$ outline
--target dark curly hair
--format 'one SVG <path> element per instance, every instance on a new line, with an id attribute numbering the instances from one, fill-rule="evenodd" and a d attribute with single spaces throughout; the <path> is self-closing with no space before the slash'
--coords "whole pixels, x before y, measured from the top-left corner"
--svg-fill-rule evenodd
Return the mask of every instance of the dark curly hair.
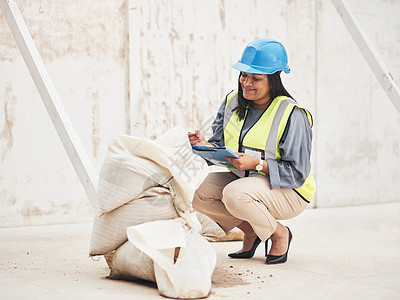
<path id="1" fill-rule="evenodd" d="M 270 87 L 271 99 L 275 99 L 278 96 L 286 96 L 291 98 L 294 99 L 285 88 L 281 80 L 280 76 L 281 70 L 270 75 L 268 75 L 267 74 Z M 250 101 L 245 99 L 243 96 L 243 91 L 240 82 L 240 77 L 242 73 L 241 71 L 238 80 L 238 106 L 233 109 L 237 114 L 240 120 L 244 119 L 247 108 L 250 103 Z"/>

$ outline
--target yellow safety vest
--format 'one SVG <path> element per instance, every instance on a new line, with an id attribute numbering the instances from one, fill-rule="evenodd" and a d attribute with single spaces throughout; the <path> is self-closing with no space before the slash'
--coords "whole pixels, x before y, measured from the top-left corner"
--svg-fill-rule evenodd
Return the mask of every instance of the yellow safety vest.
<path id="1" fill-rule="evenodd" d="M 239 120 L 237 113 L 232 111 L 238 104 L 237 90 L 230 93 L 227 97 L 225 109 L 223 127 L 224 125 L 224 140 L 225 146 L 229 146 L 234 151 L 239 151 L 244 152 L 245 149 L 261 152 L 262 159 L 275 159 L 278 163 L 282 157 L 279 148 L 279 143 L 293 109 L 297 107 L 305 111 L 311 126 L 313 125 L 312 116 L 307 110 L 301 107 L 291 98 L 284 96 L 279 96 L 274 99 L 268 108 L 259 119 L 249 130 L 244 137 L 242 142 L 241 149 L 239 149 L 239 141 L 240 135 L 245 119 Z M 314 178 L 310 173 L 301 187 L 294 189 L 302 198 L 308 202 L 312 200 L 316 190 L 316 184 Z"/>

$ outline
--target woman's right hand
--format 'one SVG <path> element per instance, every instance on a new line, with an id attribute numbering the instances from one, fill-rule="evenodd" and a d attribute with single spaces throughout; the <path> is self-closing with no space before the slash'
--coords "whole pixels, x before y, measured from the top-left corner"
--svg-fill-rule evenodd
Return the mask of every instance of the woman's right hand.
<path id="1" fill-rule="evenodd" d="M 188 137 L 191 145 L 194 146 L 207 145 L 211 145 L 211 144 L 207 142 L 204 138 L 202 134 L 199 130 L 195 130 L 194 133 L 190 132 L 188 133 Z"/>

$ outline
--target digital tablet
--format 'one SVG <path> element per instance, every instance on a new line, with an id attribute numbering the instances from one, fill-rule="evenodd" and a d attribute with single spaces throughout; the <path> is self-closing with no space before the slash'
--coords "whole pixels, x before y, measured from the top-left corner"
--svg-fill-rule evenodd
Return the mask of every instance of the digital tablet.
<path id="1" fill-rule="evenodd" d="M 204 146 L 192 146 L 192 152 L 202 157 L 209 162 L 215 165 L 219 166 L 230 167 L 234 167 L 231 163 L 226 160 L 225 157 L 228 157 L 239 158 L 239 157 L 230 147 L 226 146 L 222 147 Z"/>

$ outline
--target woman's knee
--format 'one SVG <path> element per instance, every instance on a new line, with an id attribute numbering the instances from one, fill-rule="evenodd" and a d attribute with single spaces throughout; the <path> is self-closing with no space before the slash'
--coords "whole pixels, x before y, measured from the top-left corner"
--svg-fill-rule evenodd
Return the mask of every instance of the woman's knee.
<path id="1" fill-rule="evenodd" d="M 237 189 L 234 184 L 229 184 L 224 188 L 223 193 L 222 201 L 227 209 L 235 211 L 235 210 L 240 209 L 241 205 L 240 204 L 241 201 L 246 198 L 246 196 L 244 192 L 240 190 Z"/>
<path id="2" fill-rule="evenodd" d="M 210 191 L 205 187 L 207 186 L 200 186 L 195 192 L 192 202 L 192 207 L 196 210 L 203 213 L 207 212 L 210 208 L 209 208 L 215 200 L 215 199 Z"/>
<path id="3" fill-rule="evenodd" d="M 219 174 L 211 173 L 207 177 L 202 184 L 196 189 L 192 204 L 192 205 L 196 210 L 196 207 L 202 207 L 210 201 L 214 201 L 216 199 L 221 199 L 222 195 L 222 190 L 226 184 L 224 179 L 223 174 Z"/>

